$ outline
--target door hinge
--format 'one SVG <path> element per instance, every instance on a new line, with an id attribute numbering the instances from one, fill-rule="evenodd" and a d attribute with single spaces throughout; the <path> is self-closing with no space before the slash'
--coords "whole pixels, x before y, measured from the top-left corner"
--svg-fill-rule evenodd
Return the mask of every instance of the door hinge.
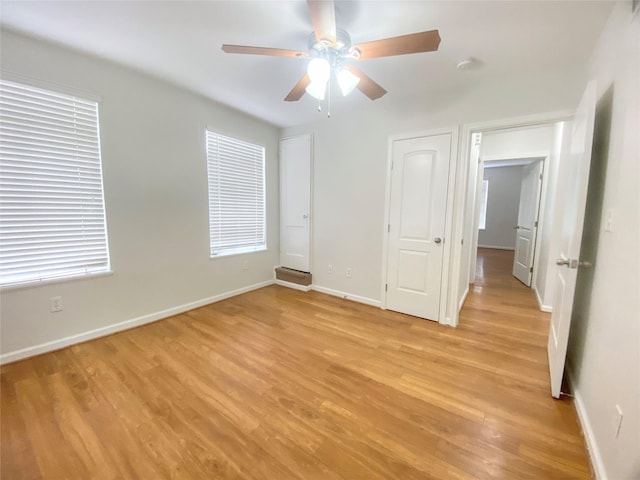
<path id="1" fill-rule="evenodd" d="M 387 292 L 388 288 L 388 284 L 385 284 L 385 292 Z"/>
<path id="2" fill-rule="evenodd" d="M 534 223 L 534 227 L 538 227 L 538 221 L 535 221 Z"/>
<path id="3" fill-rule="evenodd" d="M 388 230 L 386 231 L 390 232 L 390 224 L 388 224 Z"/>
<path id="4" fill-rule="evenodd" d="M 540 174 L 539 177 L 541 181 L 543 178 L 543 174 Z"/>
<path id="5" fill-rule="evenodd" d="M 530 273 L 533 273 L 533 267 L 530 267 Z"/>
<path id="6" fill-rule="evenodd" d="M 392 171 L 394 167 L 394 163 L 392 160 L 391 165 L 391 169 Z"/>

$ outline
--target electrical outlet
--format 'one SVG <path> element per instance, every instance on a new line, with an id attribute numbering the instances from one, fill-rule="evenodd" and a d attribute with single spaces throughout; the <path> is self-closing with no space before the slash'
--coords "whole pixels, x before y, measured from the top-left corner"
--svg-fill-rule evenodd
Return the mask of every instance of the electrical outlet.
<path id="1" fill-rule="evenodd" d="M 334 269 L 333 265 L 329 264 L 327 270 L 329 274 L 332 274 L 333 273 L 333 269 Z"/>
<path id="2" fill-rule="evenodd" d="M 349 266 L 346 270 L 346 274 L 347 278 L 351 278 L 352 276 L 352 268 L 350 267 Z"/>
<path id="3" fill-rule="evenodd" d="M 623 417 L 623 413 L 619 405 L 616 405 L 615 408 L 616 411 L 613 417 L 612 421 L 612 425 L 614 433 L 615 438 L 618 438 L 622 424 Z"/>
<path id="4" fill-rule="evenodd" d="M 248 260 L 244 259 L 246 260 L 243 260 L 242 269 L 244 270 L 248 270 L 249 268 L 249 264 Z"/>
<path id="5" fill-rule="evenodd" d="M 55 297 L 51 297 L 50 300 L 50 312 L 52 313 L 59 312 L 63 310 L 63 305 L 62 298 L 61 296 L 57 296 Z"/>

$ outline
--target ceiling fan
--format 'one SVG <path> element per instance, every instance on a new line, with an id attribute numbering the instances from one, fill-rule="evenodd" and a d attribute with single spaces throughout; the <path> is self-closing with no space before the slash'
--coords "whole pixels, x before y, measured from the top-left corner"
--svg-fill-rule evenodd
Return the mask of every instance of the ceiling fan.
<path id="1" fill-rule="evenodd" d="M 310 37 L 307 51 L 237 45 L 222 44 L 222 50 L 227 53 L 263 55 L 300 58 L 307 57 L 311 58 L 306 73 L 286 96 L 284 101 L 298 101 L 306 92 L 318 100 L 323 100 L 330 82 L 331 74 L 335 77 L 342 94 L 346 96 L 356 87 L 373 101 L 381 97 L 388 92 L 359 69 L 352 64 L 357 61 L 375 58 L 433 51 L 437 50 L 441 40 L 437 30 L 428 31 L 352 45 L 348 32 L 336 27 L 334 0 L 307 0 L 309 12 L 314 31 Z"/>

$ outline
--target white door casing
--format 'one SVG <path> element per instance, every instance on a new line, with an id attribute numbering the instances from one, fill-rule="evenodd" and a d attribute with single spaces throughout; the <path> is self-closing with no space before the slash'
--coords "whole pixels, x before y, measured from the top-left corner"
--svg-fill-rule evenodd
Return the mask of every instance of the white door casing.
<path id="1" fill-rule="evenodd" d="M 305 272 L 310 272 L 311 218 L 311 174 L 312 170 L 311 151 L 311 136 L 310 134 L 281 139 L 280 144 L 280 258 L 281 266 Z"/>
<path id="2" fill-rule="evenodd" d="M 562 152 L 558 181 L 563 187 L 557 190 L 565 198 L 559 200 L 563 207 L 563 219 L 561 229 L 561 238 L 553 305 L 548 344 L 548 355 L 552 397 L 559 398 L 561 390 L 576 284 L 578 261 L 583 228 L 593 139 L 596 98 L 595 82 L 589 82 L 575 115 L 573 123 L 570 152 Z"/>
<path id="3" fill-rule="evenodd" d="M 386 308 L 440 322 L 440 310 L 447 204 L 452 135 L 448 133 L 437 135 L 396 140 L 391 145 L 392 166 L 389 202 L 389 213 L 386 280 Z"/>
<path id="4" fill-rule="evenodd" d="M 513 268 L 513 275 L 527 286 L 531 286 L 537 228 L 542 180 L 543 161 L 536 161 L 523 167 L 523 174 L 521 183 L 518 219 L 516 229 L 516 241 Z"/>

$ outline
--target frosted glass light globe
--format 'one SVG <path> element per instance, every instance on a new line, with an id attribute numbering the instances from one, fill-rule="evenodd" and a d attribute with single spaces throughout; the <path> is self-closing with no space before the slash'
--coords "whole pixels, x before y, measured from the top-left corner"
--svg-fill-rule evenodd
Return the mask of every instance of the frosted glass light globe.
<path id="1" fill-rule="evenodd" d="M 315 58 L 309 62 L 307 71 L 310 78 L 312 82 L 325 83 L 329 80 L 330 72 L 330 67 L 329 63 L 326 59 L 322 58 Z"/>

